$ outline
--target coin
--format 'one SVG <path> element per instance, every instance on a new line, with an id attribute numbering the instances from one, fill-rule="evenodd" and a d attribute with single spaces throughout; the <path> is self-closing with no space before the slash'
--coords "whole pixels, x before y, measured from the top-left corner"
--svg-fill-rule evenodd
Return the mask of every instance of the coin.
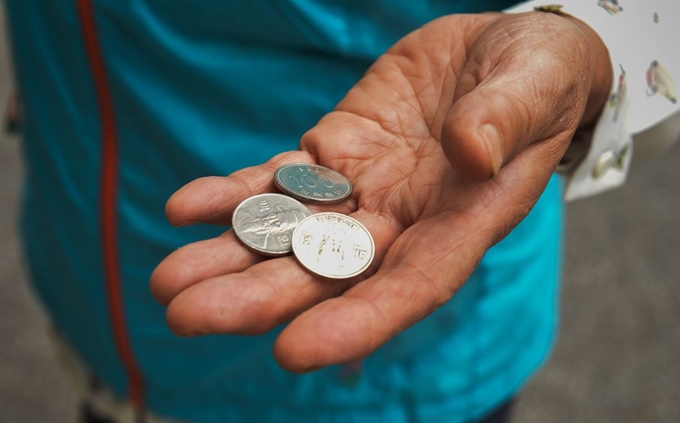
<path id="1" fill-rule="evenodd" d="M 348 216 L 331 212 L 325 212 L 312 215 L 298 224 L 293 233 L 293 251 L 295 256 L 302 265 L 313 273 L 327 278 L 338 279 L 348 278 L 358 275 L 368 268 L 374 257 L 375 246 L 372 237 L 367 229 L 358 221 Z"/>
<path id="2" fill-rule="evenodd" d="M 292 249 L 292 235 L 295 228 L 302 220 L 311 214 L 307 208 L 297 200 L 281 194 L 268 193 L 250 197 L 240 203 L 234 211 L 232 218 L 232 225 L 237 238 L 250 248 L 261 254 L 271 256 L 278 256 L 290 253 Z"/>
<path id="3" fill-rule="evenodd" d="M 275 184 L 282 192 L 302 201 L 319 204 L 331 204 L 339 202 L 348 197 L 352 191 L 352 185 L 350 181 L 341 174 L 333 170 L 319 165 L 311 164 L 298 163 L 296 164 L 287 164 L 280 167 L 275 171 L 274 178 Z"/>

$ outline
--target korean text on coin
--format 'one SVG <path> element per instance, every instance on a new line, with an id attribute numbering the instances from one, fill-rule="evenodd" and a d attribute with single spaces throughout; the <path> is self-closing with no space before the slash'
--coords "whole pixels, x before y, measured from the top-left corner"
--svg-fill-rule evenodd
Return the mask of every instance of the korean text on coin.
<path id="1" fill-rule="evenodd" d="M 374 257 L 375 246 L 372 237 L 366 227 L 353 218 L 337 213 L 327 212 L 312 215 L 301 222 L 296 228 L 293 234 L 293 250 L 296 257 L 301 264 L 310 271 L 323 277 L 337 279 L 348 278 L 358 275 L 368 268 Z"/>
<path id="2" fill-rule="evenodd" d="M 298 163 L 284 165 L 280 167 L 275 171 L 274 178 L 276 186 L 284 193 L 305 202 L 320 204 L 331 204 L 339 202 L 348 197 L 352 191 L 352 185 L 350 181 L 341 174 L 331 169 L 319 165 L 311 164 Z"/>

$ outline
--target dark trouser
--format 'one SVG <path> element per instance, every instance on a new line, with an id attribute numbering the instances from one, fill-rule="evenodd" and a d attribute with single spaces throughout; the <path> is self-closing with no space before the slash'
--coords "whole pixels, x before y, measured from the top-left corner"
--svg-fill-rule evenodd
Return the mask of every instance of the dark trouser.
<path id="1" fill-rule="evenodd" d="M 478 423 L 509 423 L 511 419 L 513 404 L 514 406 L 515 399 L 513 398 L 500 406 L 488 416 L 484 419 Z"/>
<path id="2" fill-rule="evenodd" d="M 477 423 L 509 423 L 510 421 L 512 408 L 514 404 L 514 398 L 499 406 L 491 415 L 490 415 Z M 101 418 L 93 414 L 91 409 L 88 405 L 81 406 L 81 412 L 79 420 L 79 423 L 116 423 L 113 421 L 105 418 Z M 143 417 L 139 423 L 143 423 Z"/>

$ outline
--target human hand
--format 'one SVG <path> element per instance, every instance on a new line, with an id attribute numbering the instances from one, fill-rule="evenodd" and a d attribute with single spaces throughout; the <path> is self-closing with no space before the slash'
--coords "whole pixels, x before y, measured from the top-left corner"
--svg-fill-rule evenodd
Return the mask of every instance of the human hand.
<path id="1" fill-rule="evenodd" d="M 401 40 L 376 62 L 333 111 L 302 137 L 299 151 L 282 153 L 261 166 L 244 169 L 226 177 L 201 178 L 188 184 L 170 197 L 165 212 L 175 226 L 201 222 L 228 224 L 235 206 L 251 195 L 274 191 L 273 171 L 282 164 L 296 162 L 317 163 L 339 171 L 355 184 L 351 199 L 333 206 L 310 206 L 312 212 L 323 210 L 349 214 L 363 223 L 375 238 L 376 252 L 374 262 L 365 274 L 346 280 L 323 280 L 304 270 L 292 256 L 266 259 L 245 248 L 230 230 L 218 238 L 193 243 L 174 252 L 157 267 L 151 278 L 151 290 L 160 303 L 168 305 L 167 322 L 178 335 L 217 333 L 259 334 L 290 321 L 275 343 L 274 354 L 281 366 L 292 371 L 307 371 L 324 366 L 360 360 L 450 299 L 472 272 L 488 248 L 498 242 L 525 217 L 540 196 L 577 127 L 592 123 L 604 104 L 611 84 L 611 67 L 606 49 L 593 31 L 573 18 L 544 13 L 517 14 L 452 15 L 432 22 Z"/>

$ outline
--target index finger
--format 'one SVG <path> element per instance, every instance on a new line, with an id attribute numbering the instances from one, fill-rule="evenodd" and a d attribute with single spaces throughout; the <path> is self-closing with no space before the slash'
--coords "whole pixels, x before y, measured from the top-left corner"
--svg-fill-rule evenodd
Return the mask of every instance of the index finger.
<path id="1" fill-rule="evenodd" d="M 183 226 L 201 222 L 227 225 L 231 224 L 231 216 L 237 205 L 247 198 L 257 194 L 268 192 L 276 192 L 273 177 L 275 170 L 280 166 L 287 163 L 300 162 L 310 163 L 315 162 L 309 153 L 301 151 L 290 151 L 278 155 L 261 165 L 245 168 L 235 172 L 225 177 L 208 177 L 200 178 L 190 182 L 181 188 L 168 199 L 165 209 L 166 215 L 170 223 L 176 226 Z"/>

